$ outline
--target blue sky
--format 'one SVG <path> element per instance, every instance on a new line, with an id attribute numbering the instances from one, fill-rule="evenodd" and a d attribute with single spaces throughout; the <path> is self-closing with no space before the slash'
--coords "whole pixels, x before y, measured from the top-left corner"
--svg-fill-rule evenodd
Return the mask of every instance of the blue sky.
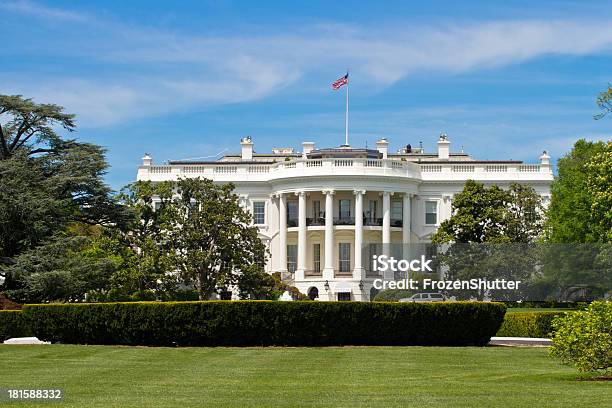
<path id="1" fill-rule="evenodd" d="M 319 147 L 337 146 L 344 141 L 344 93 L 331 91 L 330 83 L 350 68 L 350 143 L 355 146 L 373 145 L 378 138 L 387 136 L 393 150 L 408 143 L 434 149 L 438 133 L 448 133 L 454 152 L 462 147 L 477 159 L 518 159 L 533 163 L 545 148 L 555 159 L 569 150 L 575 139 L 612 140 L 612 118 L 594 121 L 596 95 L 612 81 L 612 3 L 579 1 L 394 2 L 302 1 L 282 2 L 228 1 L 20 1 L 0 0 L 0 93 L 25 95 L 41 102 L 58 103 L 77 115 L 78 139 L 106 146 L 111 167 L 106 179 L 115 190 L 132 181 L 144 151 L 152 154 L 155 161 L 212 156 L 224 151 L 238 152 L 240 137 L 252 135 L 256 152 L 289 145 L 299 150 L 302 140 L 315 141 Z"/>

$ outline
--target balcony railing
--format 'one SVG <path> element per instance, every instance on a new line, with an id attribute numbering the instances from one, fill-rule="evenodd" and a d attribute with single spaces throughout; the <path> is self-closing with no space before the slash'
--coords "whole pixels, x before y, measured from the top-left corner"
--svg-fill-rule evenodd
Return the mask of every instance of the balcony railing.
<path id="1" fill-rule="evenodd" d="M 325 224 L 325 218 L 323 217 L 318 217 L 314 218 L 306 218 L 306 225 L 309 226 L 324 226 Z"/>
<path id="2" fill-rule="evenodd" d="M 334 225 L 355 225 L 355 218 L 353 217 L 334 217 L 333 222 Z"/>
<path id="3" fill-rule="evenodd" d="M 391 219 L 391 221 L 390 223 L 392 227 L 402 227 L 403 225 L 403 220 L 401 219 Z"/>
<path id="4" fill-rule="evenodd" d="M 366 226 L 382 226 L 383 222 L 383 219 L 381 218 L 368 217 L 364 217 L 363 225 Z"/>
<path id="5" fill-rule="evenodd" d="M 333 217 L 333 225 L 340 226 L 346 226 L 355 225 L 355 217 Z M 383 218 L 374 218 L 363 216 L 363 226 L 383 226 Z M 317 217 L 315 218 L 306 218 L 306 226 L 325 226 L 325 217 Z M 299 220 L 296 218 L 287 218 L 287 227 L 299 227 Z M 391 219 L 390 223 L 391 227 L 403 227 L 403 219 Z"/>

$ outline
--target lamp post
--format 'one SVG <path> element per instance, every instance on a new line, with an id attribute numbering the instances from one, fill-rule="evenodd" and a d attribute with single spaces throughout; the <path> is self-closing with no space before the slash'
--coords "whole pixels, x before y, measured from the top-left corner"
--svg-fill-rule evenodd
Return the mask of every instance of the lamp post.
<path id="1" fill-rule="evenodd" d="M 324 286 L 325 289 L 328 293 L 330 289 L 329 281 L 327 280 L 326 280 Z"/>

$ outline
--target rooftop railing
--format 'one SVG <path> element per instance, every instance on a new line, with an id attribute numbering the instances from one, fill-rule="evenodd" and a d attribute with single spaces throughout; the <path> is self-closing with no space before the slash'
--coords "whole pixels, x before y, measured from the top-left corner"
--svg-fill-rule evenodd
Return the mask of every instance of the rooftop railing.
<path id="1" fill-rule="evenodd" d="M 469 162 L 463 163 L 445 163 L 435 162 L 421 163 L 391 159 L 344 158 L 307 159 L 300 158 L 273 163 L 260 163 L 224 162 L 200 164 L 188 164 L 184 163 L 167 165 L 152 165 L 140 167 L 141 173 L 159 176 L 166 178 L 170 175 L 177 178 L 182 176 L 230 179 L 255 179 L 262 180 L 267 178 L 323 174 L 352 174 L 393 175 L 411 177 L 440 178 L 449 173 L 456 174 L 460 178 L 466 178 L 476 177 L 472 174 L 518 174 L 522 177 L 532 174 L 552 174 L 550 166 L 537 164 Z"/>

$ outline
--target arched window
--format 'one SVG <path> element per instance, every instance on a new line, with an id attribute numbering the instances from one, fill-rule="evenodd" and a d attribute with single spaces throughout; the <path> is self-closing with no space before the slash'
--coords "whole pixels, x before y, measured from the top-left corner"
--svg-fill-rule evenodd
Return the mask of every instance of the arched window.
<path id="1" fill-rule="evenodd" d="M 315 287 L 311 287 L 308 291 L 308 296 L 310 300 L 314 300 L 319 297 L 318 289 Z"/>

